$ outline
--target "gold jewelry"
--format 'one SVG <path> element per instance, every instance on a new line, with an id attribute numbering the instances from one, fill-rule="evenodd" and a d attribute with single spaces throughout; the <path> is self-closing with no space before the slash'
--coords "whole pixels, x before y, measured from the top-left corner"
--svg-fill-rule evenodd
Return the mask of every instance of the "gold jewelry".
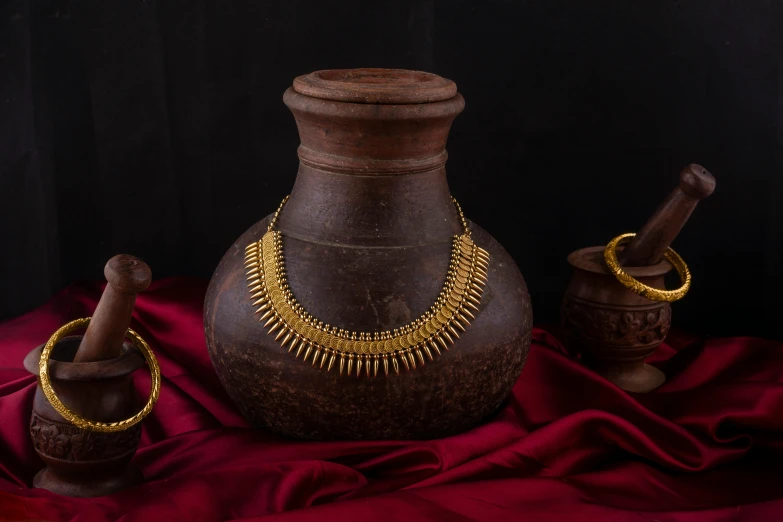
<path id="1" fill-rule="evenodd" d="M 604 253 L 605 262 L 610 270 L 621 284 L 633 292 L 650 300 L 672 302 L 679 300 L 688 292 L 691 284 L 691 274 L 684 260 L 670 247 L 663 256 L 674 266 L 682 281 L 680 288 L 673 290 L 662 290 L 643 284 L 624 271 L 618 260 L 616 248 L 634 237 L 635 233 L 627 233 L 616 237 L 607 244 Z"/>
<path id="2" fill-rule="evenodd" d="M 286 196 L 277 209 L 262 239 L 247 246 L 245 260 L 249 292 L 260 321 L 279 344 L 297 357 L 304 353 L 303 360 L 328 371 L 338 362 L 340 376 L 346 369 L 349 375 L 355 370 L 357 377 L 365 370 L 367 376 L 377 376 L 381 364 L 385 375 L 389 375 L 389 367 L 399 375 L 400 365 L 409 370 L 425 363 L 425 355 L 431 360 L 455 341 L 475 317 L 473 312 L 478 312 L 488 275 L 489 253 L 474 244 L 460 205 L 452 198 L 457 209 L 464 233 L 454 236 L 450 265 L 442 291 L 431 308 L 416 320 L 392 331 L 376 332 L 351 332 L 325 324 L 308 314 L 294 297 L 287 282 L 281 234 L 275 227 L 279 214 L 290 196 Z"/>
<path id="3" fill-rule="evenodd" d="M 161 384 L 160 368 L 156 359 L 148 344 L 135 332 L 129 328 L 127 334 L 134 344 L 142 353 L 150 369 L 151 377 L 151 390 L 149 399 L 143 409 L 131 417 L 121 421 L 106 423 L 89 420 L 76 414 L 66 407 L 57 396 L 52 387 L 49 374 L 49 359 L 54 346 L 62 337 L 73 331 L 86 327 L 90 321 L 90 316 L 72 321 L 61 327 L 52 335 L 43 348 L 39 362 L 39 382 L 44 394 L 54 409 L 64 418 L 77 427 L 85 430 L 106 433 L 123 431 L 138 423 L 151 412 L 159 396 Z"/>

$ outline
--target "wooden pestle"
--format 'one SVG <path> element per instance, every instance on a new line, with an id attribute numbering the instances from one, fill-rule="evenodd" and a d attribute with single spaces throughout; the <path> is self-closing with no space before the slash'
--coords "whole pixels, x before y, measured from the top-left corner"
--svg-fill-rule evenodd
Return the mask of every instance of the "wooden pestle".
<path id="1" fill-rule="evenodd" d="M 716 182 L 711 173 L 701 166 L 696 164 L 690 164 L 681 171 L 678 187 L 674 189 L 645 224 L 629 242 L 623 250 L 618 252 L 618 259 L 623 266 L 648 266 L 658 264 L 662 259 L 664 254 L 689 218 L 699 201 L 709 196 L 714 191 Z"/>
<path id="2" fill-rule="evenodd" d="M 148 288 L 152 279 L 151 269 L 144 261 L 129 255 L 117 255 L 110 259 L 105 266 L 104 273 L 108 283 L 102 295 L 74 358 L 74 362 L 90 362 L 115 358 L 119 356 L 131 318 L 132 311 L 135 303 L 136 294 Z"/>

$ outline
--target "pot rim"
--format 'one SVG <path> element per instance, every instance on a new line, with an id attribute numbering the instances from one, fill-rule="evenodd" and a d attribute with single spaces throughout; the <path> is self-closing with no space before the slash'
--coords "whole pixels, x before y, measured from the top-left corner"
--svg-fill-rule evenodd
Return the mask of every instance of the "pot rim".
<path id="1" fill-rule="evenodd" d="M 371 68 L 355 68 L 353 69 L 333 69 L 316 71 L 296 77 L 292 86 L 296 92 L 314 98 L 344 102 L 368 104 L 418 104 L 445 101 L 457 96 L 457 86 L 453 81 L 429 72 L 401 69 Z"/>

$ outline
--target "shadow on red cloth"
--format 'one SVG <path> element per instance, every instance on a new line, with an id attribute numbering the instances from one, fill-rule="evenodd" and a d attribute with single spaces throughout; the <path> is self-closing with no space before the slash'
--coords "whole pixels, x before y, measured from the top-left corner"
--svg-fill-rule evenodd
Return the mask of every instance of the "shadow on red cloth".
<path id="1" fill-rule="evenodd" d="M 184 278 L 161 279 L 139 297 L 132 326 L 154 347 L 164 376 L 160 401 L 144 423 L 141 446 L 135 458 L 147 480 L 144 485 L 115 495 L 93 499 L 71 499 L 30 487 L 33 475 L 43 466 L 33 449 L 27 429 L 36 379 L 22 368 L 23 357 L 66 321 L 91 314 L 100 296 L 101 284 L 70 286 L 38 310 L 0 325 L 0 520 L 121 520 L 128 521 L 249 519 L 266 515 L 269 520 L 476 520 L 727 521 L 732 520 L 783 521 L 783 343 L 752 338 L 702 339 L 673 332 L 651 361 L 668 375 L 667 383 L 650 395 L 626 394 L 570 358 L 556 338 L 556 328 L 536 329 L 528 362 L 506 406 L 490 422 L 466 433 L 434 441 L 297 442 L 249 429 L 221 387 L 211 367 L 203 336 L 202 311 L 205 282 Z M 136 384 L 142 397 L 149 391 L 149 375 L 137 371 Z"/>

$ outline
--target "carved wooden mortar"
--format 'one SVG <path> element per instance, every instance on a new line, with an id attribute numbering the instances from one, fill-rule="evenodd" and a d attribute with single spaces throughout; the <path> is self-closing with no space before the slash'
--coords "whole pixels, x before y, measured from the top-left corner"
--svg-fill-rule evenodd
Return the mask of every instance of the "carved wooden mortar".
<path id="1" fill-rule="evenodd" d="M 562 322 L 571 345 L 576 346 L 581 353 L 585 363 L 625 390 L 639 392 L 645 392 L 661 385 L 665 380 L 664 374 L 656 368 L 644 363 L 644 359 L 652 355 L 668 333 L 671 323 L 671 308 L 670 303 L 651 301 L 632 292 L 619 283 L 615 277 L 607 268 L 603 258 L 604 247 L 598 246 L 581 249 L 570 254 L 567 261 L 575 269 L 562 304 Z M 673 267 L 665 260 L 653 266 L 626 268 L 627 272 L 641 282 L 655 288 L 664 289 L 664 277 Z"/>
<path id="2" fill-rule="evenodd" d="M 129 464 L 138 446 L 141 433 L 141 423 L 118 433 L 101 433 L 80 429 L 68 422 L 54 410 L 44 395 L 39 384 L 36 390 L 30 425 L 30 433 L 36 451 L 46 465 L 34 478 L 33 485 L 60 494 L 75 497 L 91 497 L 109 494 L 140 483 L 143 477 L 138 469 Z M 131 373 L 145 365 L 145 360 L 137 348 L 130 343 L 123 343 L 121 354 L 115 358 L 92 362 L 72 363 L 83 336 L 68 336 L 56 344 L 50 360 L 50 370 L 52 386 L 59 397 L 68 408 L 80 415 L 95 421 L 114 422 L 129 417 L 139 410 L 141 405 L 134 388 Z M 31 373 L 38 376 L 42 345 L 29 352 L 24 361 L 24 366 Z"/>
<path id="3" fill-rule="evenodd" d="M 574 271 L 562 303 L 561 320 L 567 346 L 574 351 L 580 352 L 585 363 L 624 390 L 643 393 L 653 390 L 665 382 L 665 375 L 658 369 L 645 363 L 644 359 L 652 354 L 665 338 L 671 325 L 671 305 L 667 302 L 650 300 L 635 293 L 623 286 L 609 270 L 604 259 L 604 245 L 580 249 L 571 253 L 567 258 Z M 643 284 L 658 289 L 665 289 L 664 277 L 673 267 L 663 256 L 701 199 L 708 197 L 715 189 L 715 179 L 707 170 L 695 163 L 682 169 L 678 187 L 674 189 L 626 247 L 617 249 L 618 258 L 626 272 Z"/>
<path id="4" fill-rule="evenodd" d="M 119 255 L 109 259 L 103 271 L 108 282 L 84 335 L 65 337 L 56 342 L 49 358 L 49 374 L 52 387 L 58 398 L 72 413 L 94 422 L 112 423 L 125 420 L 137 413 L 141 406 L 134 387 L 131 373 L 145 365 L 145 359 L 137 347 L 125 340 L 137 294 L 148 287 L 152 278 L 151 270 L 142 260 L 128 255 Z M 44 344 L 29 352 L 24 361 L 25 368 L 39 378 L 31 417 L 30 432 L 36 452 L 47 466 L 34 476 L 33 485 L 63 495 L 75 497 L 91 497 L 110 494 L 140 483 L 143 478 L 139 470 L 129 464 L 140 441 L 141 424 L 136 424 L 123 431 L 107 433 L 82 429 L 68 421 L 54 409 L 42 390 L 39 368 Z"/>

